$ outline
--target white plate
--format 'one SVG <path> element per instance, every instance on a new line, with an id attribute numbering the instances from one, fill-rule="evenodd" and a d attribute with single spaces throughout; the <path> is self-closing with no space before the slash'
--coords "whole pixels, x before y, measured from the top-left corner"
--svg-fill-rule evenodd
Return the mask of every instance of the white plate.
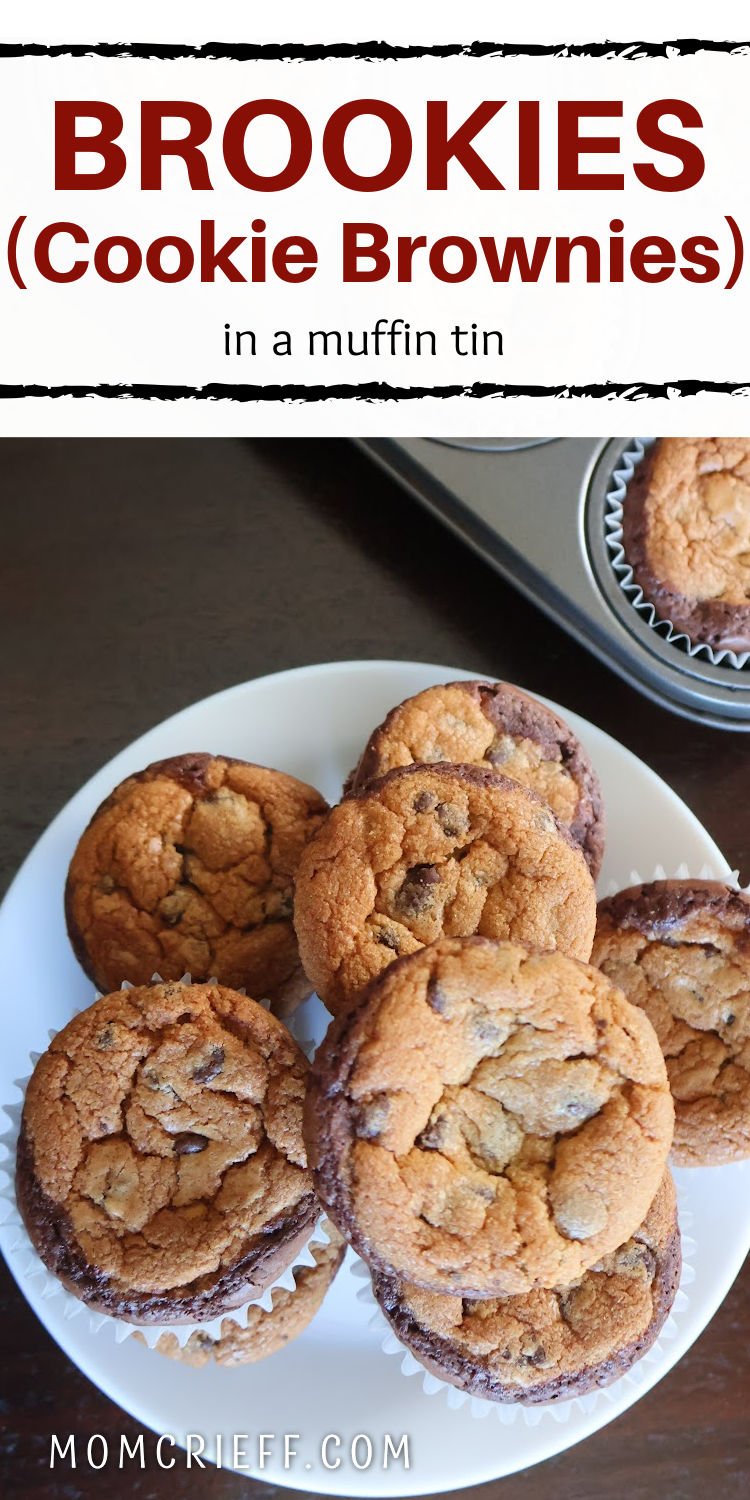
<path id="1" fill-rule="evenodd" d="M 0 1241 L 22 1291 L 53 1337 L 92 1381 L 148 1428 L 177 1436 L 250 1433 L 249 1454 L 259 1433 L 299 1433 L 298 1457 L 286 1471 L 278 1436 L 262 1474 L 255 1462 L 251 1472 L 279 1485 L 343 1496 L 412 1495 L 451 1490 L 513 1473 L 571 1446 L 616 1417 L 666 1373 L 707 1324 L 735 1278 L 750 1243 L 750 1197 L 739 1166 L 685 1174 L 695 1217 L 695 1279 L 673 1340 L 640 1367 L 638 1384 L 620 1379 L 604 1396 L 565 1404 L 531 1426 L 475 1420 L 467 1406 L 449 1410 L 444 1395 L 426 1396 L 418 1379 L 404 1379 L 397 1360 L 383 1355 L 365 1308 L 356 1299 L 357 1281 L 345 1266 L 313 1325 L 293 1345 L 262 1364 L 238 1370 L 181 1368 L 129 1340 L 117 1345 L 111 1331 L 90 1332 L 88 1316 L 65 1319 L 61 1297 L 43 1298 L 40 1277 L 30 1278 L 9 1250 L 14 1231 L 0 1230 Z M 61 902 L 66 869 L 77 838 L 95 808 L 117 781 L 155 759 L 188 750 L 223 752 L 278 767 L 310 781 L 334 801 L 370 730 L 393 704 L 431 684 L 468 675 L 451 668 L 396 662 L 341 662 L 286 672 L 238 686 L 186 709 L 138 740 L 89 781 L 48 828 L 21 869 L 0 911 L 0 969 L 3 979 L 5 1021 L 0 1061 L 0 1101 L 15 1101 L 14 1080 L 27 1074 L 29 1051 L 44 1048 L 49 1027 L 58 1027 L 91 998 L 91 988 L 69 950 Z M 600 887 L 626 884 L 633 870 L 648 878 L 658 863 L 672 874 L 683 861 L 695 875 L 707 861 L 719 875 L 729 873 L 721 853 L 690 811 L 654 773 L 606 734 L 571 713 L 565 715 L 590 751 L 602 781 L 608 814 L 608 849 Z M 383 1434 L 409 1434 L 412 1467 L 383 1469 L 379 1461 Z M 372 1436 L 378 1463 L 358 1471 L 349 1458 L 349 1440 L 361 1432 Z M 329 1432 L 343 1437 L 339 1469 L 322 1467 L 319 1440 Z M 314 1000 L 310 1005 L 317 1032 L 325 1027 L 323 1008 Z"/>

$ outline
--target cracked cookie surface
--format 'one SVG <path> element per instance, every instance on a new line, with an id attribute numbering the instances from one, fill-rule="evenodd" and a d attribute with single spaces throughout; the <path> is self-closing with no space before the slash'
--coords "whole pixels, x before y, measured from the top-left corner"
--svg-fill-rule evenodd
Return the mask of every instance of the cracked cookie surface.
<path id="1" fill-rule="evenodd" d="M 637 582 L 659 613 L 697 642 L 739 651 L 750 650 L 750 440 L 738 438 L 670 438 L 660 440 L 645 458 L 629 488 L 624 507 L 623 546 Z"/>
<path id="2" fill-rule="evenodd" d="M 397 1335 L 427 1369 L 445 1381 L 482 1399 L 533 1404 L 571 1398 L 604 1386 L 628 1370 L 654 1344 L 672 1306 L 679 1283 L 681 1256 L 674 1185 L 668 1171 L 642 1224 L 627 1241 L 568 1286 L 499 1299 L 474 1300 L 428 1292 L 381 1273 L 372 1277 L 375 1296 Z"/>
<path id="3" fill-rule="evenodd" d="M 440 937 L 479 934 L 545 949 L 557 948 L 583 960 L 590 956 L 596 917 L 593 882 L 581 850 L 537 795 L 495 772 L 474 766 L 414 766 L 396 770 L 333 809 L 305 850 L 298 869 L 294 916 L 303 964 L 321 998 L 335 1014 L 396 958 L 416 951 Z"/>
<path id="4" fill-rule="evenodd" d="M 664 1054 L 675 1107 L 674 1161 L 684 1166 L 720 1164 L 750 1157 L 750 899 L 716 881 L 666 880 L 627 889 L 600 903 L 593 961 L 650 1017 Z"/>
<path id="5" fill-rule="evenodd" d="M 595 969 L 557 953 L 529 955 L 521 946 L 476 938 L 443 940 L 395 964 L 335 1021 L 315 1058 L 305 1106 L 305 1136 L 319 1194 L 337 1226 L 372 1265 L 425 1288 L 475 1297 L 505 1296 L 570 1282 L 629 1238 L 642 1222 L 663 1176 L 672 1136 L 673 1110 L 662 1053 L 650 1021 Z"/>
<path id="6" fill-rule="evenodd" d="M 199 982 L 212 978 L 271 1002 L 276 1013 L 287 1014 L 313 990 L 301 966 L 293 925 L 294 878 L 302 849 L 328 809 L 316 790 L 283 773 L 223 757 L 195 753 L 157 762 L 120 784 L 96 812 L 80 840 L 70 867 L 66 889 L 66 914 L 70 939 L 82 967 L 100 990 L 106 993 L 123 983 L 146 984 L 155 973 L 174 981 L 188 973 Z"/>
<path id="7" fill-rule="evenodd" d="M 29 1234 L 46 1267 L 89 1306 L 135 1322 L 190 1322 L 214 1317 L 262 1292 L 291 1262 L 310 1234 L 318 1213 L 302 1135 L 302 1105 L 309 1064 L 284 1026 L 253 1000 L 216 985 L 160 984 L 120 991 L 100 999 L 66 1025 L 38 1061 L 26 1091 L 18 1149 L 17 1198 Z"/>
<path id="8" fill-rule="evenodd" d="M 159 1353 L 198 1368 L 210 1362 L 229 1367 L 258 1362 L 272 1355 L 299 1336 L 309 1325 L 319 1309 L 341 1265 L 345 1252 L 345 1243 L 332 1225 L 327 1225 L 332 1241 L 327 1245 L 313 1244 L 311 1251 L 316 1263 L 314 1267 L 304 1266 L 295 1271 L 295 1291 L 280 1288 L 272 1293 L 272 1309 L 268 1312 L 255 1304 L 248 1309 L 247 1326 L 241 1326 L 229 1318 L 223 1321 L 219 1337 L 213 1337 L 204 1330 L 195 1331 L 182 1348 L 175 1334 L 162 1334 L 155 1347 Z"/>
<path id="9" fill-rule="evenodd" d="M 349 790 L 356 792 L 396 767 L 444 762 L 488 766 L 538 793 L 581 846 L 595 879 L 601 866 L 604 844 L 604 810 L 598 778 L 589 758 L 571 729 L 556 713 L 514 685 L 502 682 L 462 681 L 429 688 L 394 708 L 371 736 L 350 781 Z"/>

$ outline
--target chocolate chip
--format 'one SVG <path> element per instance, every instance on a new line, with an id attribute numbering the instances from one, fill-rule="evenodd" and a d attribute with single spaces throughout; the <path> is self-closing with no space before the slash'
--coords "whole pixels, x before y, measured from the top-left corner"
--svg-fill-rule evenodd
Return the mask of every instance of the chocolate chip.
<path id="1" fill-rule="evenodd" d="M 455 805 L 450 803 L 438 802 L 436 809 L 436 816 L 443 832 L 448 837 L 458 837 L 468 831 L 469 825 L 468 815 Z"/>
<path id="2" fill-rule="evenodd" d="M 436 805 L 436 798 L 434 794 L 427 791 L 422 791 L 416 797 L 413 804 L 414 810 L 418 812 L 424 812 L 431 811 Z"/>
<path id="3" fill-rule="evenodd" d="M 176 1135 L 173 1140 L 173 1150 L 176 1155 L 198 1154 L 204 1150 L 208 1144 L 208 1139 L 204 1136 L 191 1132 L 183 1132 Z"/>
<path id="4" fill-rule="evenodd" d="M 159 905 L 159 912 L 162 919 L 167 926 L 173 927 L 179 924 L 184 916 L 185 908 L 185 895 L 184 891 L 177 890 L 162 899 Z"/>
<path id="5" fill-rule="evenodd" d="M 376 1139 L 382 1132 L 386 1128 L 390 1114 L 390 1100 L 387 1094 L 379 1094 L 359 1103 L 354 1107 L 354 1123 L 357 1136 L 362 1139 Z"/>
<path id="6" fill-rule="evenodd" d="M 205 1084 L 211 1081 L 221 1073 L 225 1058 L 225 1051 L 223 1047 L 217 1046 L 211 1050 L 208 1056 L 194 1071 L 192 1075 L 193 1080 L 200 1084 Z"/>
<path id="7" fill-rule="evenodd" d="M 546 1351 L 542 1345 L 538 1345 L 537 1348 L 530 1353 L 524 1355 L 525 1362 L 530 1365 L 537 1366 L 543 1364 L 546 1359 Z"/>
<path id="8" fill-rule="evenodd" d="M 515 750 L 515 742 L 509 735 L 497 736 L 486 752 L 484 757 L 491 765 L 500 765 L 506 763 Z"/>
<path id="9" fill-rule="evenodd" d="M 399 953 L 399 939 L 392 929 L 384 928 L 377 933 L 377 942 L 395 952 Z"/>
<path id="10" fill-rule="evenodd" d="M 495 1202 L 495 1194 L 493 1190 L 489 1185 L 481 1184 L 474 1184 L 472 1190 L 475 1196 L 484 1202 L 491 1203 Z"/>
<path id="11" fill-rule="evenodd" d="M 450 1004 L 449 999 L 445 991 L 437 980 L 432 980 L 427 984 L 426 995 L 426 999 L 427 1003 L 436 1014 L 445 1017 L 449 1015 Z"/>
<path id="12" fill-rule="evenodd" d="M 394 902 L 397 911 L 403 915 L 414 916 L 421 914 L 430 908 L 434 902 L 430 887 L 440 883 L 440 875 L 434 865 L 424 864 L 410 868 Z"/>
<path id="13" fill-rule="evenodd" d="M 448 1123 L 445 1115 L 438 1115 L 435 1119 L 430 1121 L 425 1128 L 415 1139 L 415 1146 L 422 1150 L 441 1150 L 447 1142 Z"/>
<path id="14" fill-rule="evenodd" d="M 494 1020 L 485 1013 L 472 1014 L 470 1025 L 473 1038 L 482 1043 L 497 1044 L 501 1036 L 501 1029 Z"/>
<path id="15" fill-rule="evenodd" d="M 566 1114 L 573 1118 L 586 1118 L 591 1116 L 591 1114 L 596 1113 L 596 1106 L 587 1105 L 585 1101 L 578 1099 L 572 1099 L 565 1104 L 564 1109 Z"/>
<path id="16" fill-rule="evenodd" d="M 736 1015 L 732 1012 L 728 1012 L 723 1018 L 723 1024 L 727 1026 L 731 1026 L 735 1023 L 736 1019 Z"/>

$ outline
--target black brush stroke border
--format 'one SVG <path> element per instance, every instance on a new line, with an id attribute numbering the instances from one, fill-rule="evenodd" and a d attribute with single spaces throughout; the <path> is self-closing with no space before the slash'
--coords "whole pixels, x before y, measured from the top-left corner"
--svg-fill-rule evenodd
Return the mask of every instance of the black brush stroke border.
<path id="1" fill-rule="evenodd" d="M 233 384 L 216 382 L 197 387 L 183 385 L 137 384 L 0 385 L 0 400 L 60 397 L 158 401 L 199 400 L 213 402 L 229 401 L 240 404 L 270 402 L 309 403 L 334 400 L 358 401 L 368 403 L 435 398 L 501 399 L 622 400 L 633 403 L 645 400 L 683 398 L 706 394 L 750 397 L 750 382 L 723 382 L 683 379 L 655 384 L 644 382 L 607 382 L 587 384 L 527 385 L 476 383 L 433 386 L 395 386 L 385 382 L 329 385 L 281 384 Z"/>
<path id="2" fill-rule="evenodd" d="M 373 62 L 407 60 L 425 57 L 441 59 L 456 57 L 479 58 L 593 58 L 632 61 L 694 56 L 705 52 L 744 56 L 750 55 L 750 41 L 678 38 L 661 42 L 629 41 L 536 44 L 528 43 L 505 43 L 479 40 L 468 43 L 398 45 L 381 40 L 311 44 L 289 42 L 257 44 L 247 43 L 207 42 L 199 46 L 146 42 L 61 43 L 52 45 L 37 43 L 0 43 L 0 61 L 23 57 L 122 58 L 141 60 L 234 60 L 242 62 L 283 61 L 360 60 Z"/>

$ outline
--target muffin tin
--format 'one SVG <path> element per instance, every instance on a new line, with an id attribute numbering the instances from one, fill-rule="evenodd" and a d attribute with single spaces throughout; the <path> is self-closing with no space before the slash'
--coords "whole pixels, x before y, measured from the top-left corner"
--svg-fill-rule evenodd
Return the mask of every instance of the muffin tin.
<path id="1" fill-rule="evenodd" d="M 682 716 L 718 728 L 750 732 L 750 669 L 714 663 L 686 652 L 647 623 L 622 590 L 606 543 L 605 502 L 610 483 L 633 439 L 535 439 L 360 439 L 359 446 L 508 580 L 618 674 L 650 699 Z"/>

